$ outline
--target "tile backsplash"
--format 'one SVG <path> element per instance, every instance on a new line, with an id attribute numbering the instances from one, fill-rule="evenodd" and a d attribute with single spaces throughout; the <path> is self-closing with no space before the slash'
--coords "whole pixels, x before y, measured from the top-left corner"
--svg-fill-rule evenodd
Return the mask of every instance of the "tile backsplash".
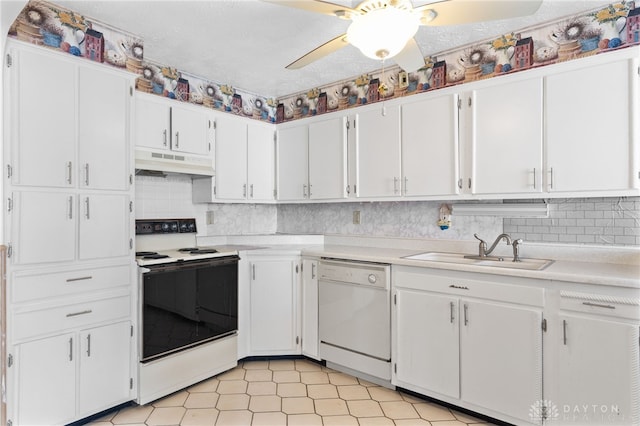
<path id="1" fill-rule="evenodd" d="M 268 205 L 258 204 L 193 204 L 191 178 L 181 175 L 170 175 L 165 178 L 142 176 L 136 176 L 136 218 L 141 219 L 180 217 L 195 217 L 200 235 L 218 236 L 231 235 L 253 235 L 281 233 L 292 234 L 323 234 L 463 240 L 471 240 L 475 232 L 489 240 L 503 232 L 530 242 L 539 242 L 620 246 L 640 246 L 640 197 L 569 199 L 548 199 L 549 218 L 502 218 L 490 216 L 452 216 L 452 226 L 442 231 L 437 225 L 441 201 L 370 202 Z M 353 224 L 354 211 L 359 211 L 360 224 Z M 542 202 L 542 200 L 509 200 L 504 202 Z M 207 224 L 208 211 L 213 223 Z"/>

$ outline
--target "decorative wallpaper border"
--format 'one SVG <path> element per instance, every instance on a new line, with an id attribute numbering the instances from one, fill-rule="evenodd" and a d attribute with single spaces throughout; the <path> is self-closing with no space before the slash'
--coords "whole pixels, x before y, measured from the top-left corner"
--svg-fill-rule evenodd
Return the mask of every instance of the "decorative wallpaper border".
<path id="1" fill-rule="evenodd" d="M 406 73 L 397 66 L 363 75 L 276 99 L 255 94 L 144 59 L 144 46 L 141 38 L 78 14 L 72 11 L 41 0 L 30 0 L 9 30 L 9 35 L 18 39 L 112 66 L 126 69 L 139 75 L 136 84 L 137 90 L 267 122 L 280 123 L 393 98 L 402 97 L 472 81 L 480 80 L 627 47 L 640 43 L 640 8 L 635 8 L 634 1 L 623 0 L 576 16 L 545 23 L 483 41 L 441 52 L 425 58 L 425 66 L 413 73 Z"/>

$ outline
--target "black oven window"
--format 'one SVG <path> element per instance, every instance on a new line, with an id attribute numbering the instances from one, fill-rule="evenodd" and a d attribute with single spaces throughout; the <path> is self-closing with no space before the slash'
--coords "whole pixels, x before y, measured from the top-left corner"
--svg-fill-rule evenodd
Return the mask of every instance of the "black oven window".
<path id="1" fill-rule="evenodd" d="M 237 330 L 237 261 L 220 264 L 207 263 L 155 269 L 143 275 L 143 337 L 142 360 L 148 360 L 227 335 Z"/>

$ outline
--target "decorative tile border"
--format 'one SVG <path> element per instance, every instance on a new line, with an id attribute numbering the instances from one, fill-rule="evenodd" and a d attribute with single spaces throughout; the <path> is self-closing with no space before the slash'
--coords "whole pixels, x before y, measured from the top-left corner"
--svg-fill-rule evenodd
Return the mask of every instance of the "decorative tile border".
<path id="1" fill-rule="evenodd" d="M 407 73 L 397 66 L 359 76 L 278 99 L 258 95 L 163 65 L 143 58 L 144 46 L 141 38 L 44 1 L 30 0 L 9 30 L 9 35 L 24 41 L 67 52 L 87 59 L 128 70 L 140 75 L 136 83 L 137 90 L 203 106 L 233 114 L 268 122 L 279 123 L 399 97 L 407 96 L 467 82 L 484 79 L 640 44 L 640 10 L 633 1 L 624 0 L 575 16 L 546 23 L 436 54 L 425 58 L 425 66 L 415 72 Z"/>

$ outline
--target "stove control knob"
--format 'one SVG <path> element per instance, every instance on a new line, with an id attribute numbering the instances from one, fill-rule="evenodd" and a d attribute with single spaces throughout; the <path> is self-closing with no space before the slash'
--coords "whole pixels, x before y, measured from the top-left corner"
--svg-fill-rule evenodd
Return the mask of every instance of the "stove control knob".
<path id="1" fill-rule="evenodd" d="M 171 231 L 173 232 L 177 232 L 178 230 L 178 226 L 177 222 L 172 222 L 171 225 Z"/>
<path id="2" fill-rule="evenodd" d="M 374 274 L 369 274 L 368 279 L 369 283 L 374 284 L 377 282 L 377 276 Z"/>
<path id="3" fill-rule="evenodd" d="M 166 223 L 162 223 L 161 228 L 162 231 L 164 232 L 168 232 L 170 228 L 168 223 L 164 222 Z"/>

